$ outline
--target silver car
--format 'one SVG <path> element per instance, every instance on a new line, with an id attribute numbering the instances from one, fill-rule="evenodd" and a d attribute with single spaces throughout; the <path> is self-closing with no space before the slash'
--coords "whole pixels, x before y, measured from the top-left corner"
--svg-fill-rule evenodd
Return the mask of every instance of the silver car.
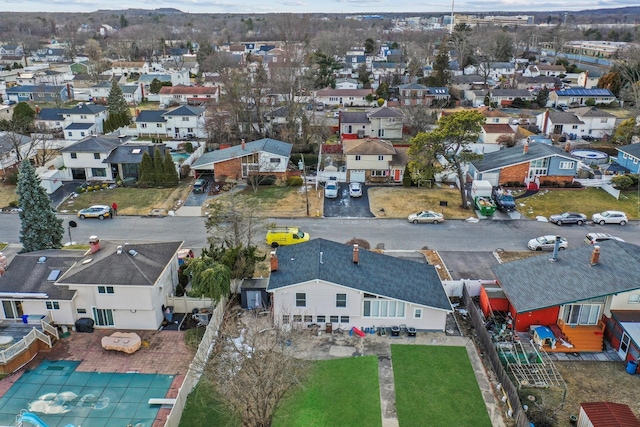
<path id="1" fill-rule="evenodd" d="M 597 224 L 603 225 L 606 224 L 614 224 L 625 225 L 628 221 L 627 217 L 625 213 L 620 211 L 605 211 L 603 212 L 594 214 L 592 217 L 592 221 Z"/>
<path id="2" fill-rule="evenodd" d="M 338 187 L 337 182 L 333 181 L 329 181 L 326 185 L 324 191 L 324 196 L 327 198 L 337 198 L 338 196 Z"/>
<path id="3" fill-rule="evenodd" d="M 530 240 L 527 245 L 530 250 L 534 251 L 551 250 L 553 251 L 558 237 L 560 242 L 559 249 L 563 250 L 568 247 L 568 242 L 566 238 L 558 236 L 552 235 L 545 235 Z"/>
<path id="4" fill-rule="evenodd" d="M 362 197 L 363 193 L 362 188 L 362 184 L 359 182 L 351 182 L 349 185 L 349 193 L 350 197 Z"/>
<path id="5" fill-rule="evenodd" d="M 436 224 L 444 221 L 444 218 L 442 214 L 432 211 L 422 211 L 408 216 L 407 220 L 411 223 L 417 224 L 418 223 L 431 223 Z"/>

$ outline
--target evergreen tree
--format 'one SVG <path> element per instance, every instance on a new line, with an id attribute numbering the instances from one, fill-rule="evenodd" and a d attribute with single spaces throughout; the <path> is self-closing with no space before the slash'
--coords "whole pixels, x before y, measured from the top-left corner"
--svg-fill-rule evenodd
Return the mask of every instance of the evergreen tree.
<path id="1" fill-rule="evenodd" d="M 164 168 L 163 173 L 164 183 L 167 185 L 177 185 L 179 181 L 179 176 L 172 157 L 169 151 L 170 150 L 166 150 L 164 158 Z"/>
<path id="2" fill-rule="evenodd" d="M 154 78 L 150 84 L 150 92 L 154 94 L 158 94 L 162 87 L 162 83 L 156 78 Z"/>
<path id="3" fill-rule="evenodd" d="M 440 44 L 439 50 L 436 58 L 432 66 L 433 70 L 432 74 L 427 79 L 429 86 L 440 87 L 447 87 L 450 81 L 449 62 L 448 42 L 444 39 Z"/>
<path id="4" fill-rule="evenodd" d="M 130 123 L 132 115 L 125 99 L 123 93 L 116 80 L 113 79 L 111 89 L 107 98 L 109 116 L 117 117 L 117 120 L 123 120 L 123 125 L 127 125 Z"/>
<path id="5" fill-rule="evenodd" d="M 152 177 L 153 171 L 153 160 L 146 150 L 143 154 L 139 170 L 139 182 L 146 184 L 151 184 Z"/>
<path id="6" fill-rule="evenodd" d="M 163 182 L 164 160 L 160 149 L 156 146 L 154 150 L 153 163 L 153 182 L 155 185 L 162 184 Z"/>
<path id="7" fill-rule="evenodd" d="M 36 174 L 35 170 L 28 160 L 24 160 L 20 166 L 16 193 L 18 194 L 19 201 L 21 225 L 20 240 L 23 246 L 22 252 L 29 252 L 47 249 L 55 249 L 60 248 L 64 230 L 62 226 L 62 220 L 57 218 L 51 205 L 51 201 L 45 190 L 40 184 L 40 179 Z"/>

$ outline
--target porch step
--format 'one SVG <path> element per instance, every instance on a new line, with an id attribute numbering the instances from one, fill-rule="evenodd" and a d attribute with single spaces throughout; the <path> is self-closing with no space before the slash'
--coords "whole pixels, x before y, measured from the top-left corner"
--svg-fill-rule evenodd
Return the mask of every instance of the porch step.
<path id="1" fill-rule="evenodd" d="M 574 345 L 575 350 L 580 351 L 584 351 L 601 352 L 603 347 L 603 333 L 596 328 L 565 328 L 564 334 L 567 337 L 567 341 Z"/>

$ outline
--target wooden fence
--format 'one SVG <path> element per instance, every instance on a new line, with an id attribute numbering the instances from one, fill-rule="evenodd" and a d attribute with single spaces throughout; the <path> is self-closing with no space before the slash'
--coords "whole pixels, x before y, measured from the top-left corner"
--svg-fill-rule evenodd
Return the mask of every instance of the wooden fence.
<path id="1" fill-rule="evenodd" d="M 521 403 L 517 389 L 513 384 L 502 364 L 491 337 L 485 326 L 484 320 L 479 310 L 474 303 L 465 285 L 462 298 L 463 303 L 468 313 L 475 330 L 480 347 L 481 346 L 486 358 L 489 360 L 504 393 L 507 397 L 507 403 L 511 410 L 511 416 L 515 421 L 517 427 L 529 427 L 530 425 Z"/>

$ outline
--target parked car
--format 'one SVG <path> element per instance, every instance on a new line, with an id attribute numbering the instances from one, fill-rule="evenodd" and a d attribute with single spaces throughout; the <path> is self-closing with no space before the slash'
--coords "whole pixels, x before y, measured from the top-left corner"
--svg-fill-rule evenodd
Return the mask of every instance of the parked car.
<path id="1" fill-rule="evenodd" d="M 627 217 L 625 213 L 620 211 L 614 211 L 606 211 L 599 213 L 594 214 L 592 217 L 593 222 L 601 225 L 608 224 L 614 224 L 625 225 L 628 221 Z"/>
<path id="2" fill-rule="evenodd" d="M 618 237 L 612 235 L 608 233 L 588 233 L 583 241 L 587 244 L 596 244 L 603 241 L 610 240 L 615 240 L 619 241 L 624 242 L 624 240 Z"/>
<path id="3" fill-rule="evenodd" d="M 193 192 L 196 193 L 201 193 L 205 192 L 207 188 L 209 183 L 208 180 L 204 179 L 197 179 L 194 183 L 193 188 Z"/>
<path id="4" fill-rule="evenodd" d="M 552 235 L 545 235 L 530 240 L 527 245 L 529 249 L 535 251 L 550 250 L 554 250 L 556 239 L 559 237 L 560 240 L 559 249 L 563 250 L 568 247 L 568 242 L 566 238 L 558 236 Z"/>
<path id="5" fill-rule="evenodd" d="M 408 222 L 416 224 L 419 223 L 432 223 L 436 224 L 445 220 L 442 214 L 432 211 L 426 210 L 428 211 L 422 211 L 408 216 Z"/>
<path id="6" fill-rule="evenodd" d="M 12 105 L 17 104 L 17 102 L 13 100 L 5 100 L 4 102 L 3 100 L 3 105 Z"/>
<path id="7" fill-rule="evenodd" d="M 549 221 L 555 224 L 559 225 L 568 224 L 572 224 L 583 225 L 587 220 L 587 216 L 581 213 L 571 212 L 565 212 L 561 214 L 552 215 L 549 217 Z"/>
<path id="8" fill-rule="evenodd" d="M 88 208 L 83 209 L 78 212 L 77 215 L 80 219 L 91 218 L 98 218 L 102 220 L 107 217 L 111 217 L 111 207 L 104 205 L 95 205 Z"/>
<path id="9" fill-rule="evenodd" d="M 359 182 L 351 182 L 349 185 L 349 193 L 350 197 L 360 197 L 363 195 L 362 184 Z"/>
<path id="10" fill-rule="evenodd" d="M 338 186 L 336 181 L 328 181 L 326 185 L 325 184 L 324 195 L 327 198 L 337 198 L 339 190 L 338 191 Z"/>
<path id="11" fill-rule="evenodd" d="M 289 245 L 306 242 L 310 239 L 309 233 L 306 233 L 296 227 L 280 226 L 276 226 L 269 229 L 266 236 L 266 244 L 274 248 L 285 245 Z"/>

